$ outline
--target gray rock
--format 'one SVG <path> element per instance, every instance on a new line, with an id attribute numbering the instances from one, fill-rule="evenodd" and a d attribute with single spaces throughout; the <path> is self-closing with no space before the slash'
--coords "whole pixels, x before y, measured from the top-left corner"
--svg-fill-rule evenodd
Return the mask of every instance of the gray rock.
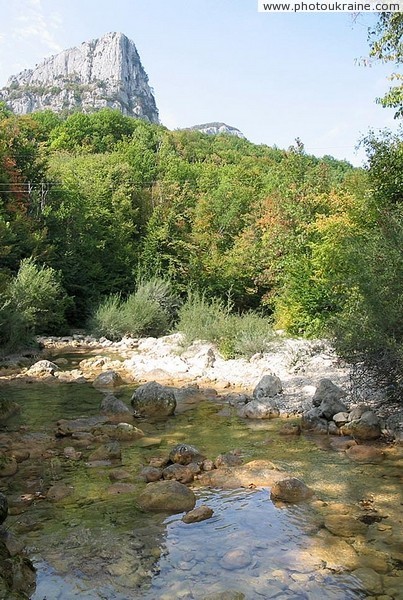
<path id="1" fill-rule="evenodd" d="M 57 428 L 55 432 L 56 436 L 68 436 L 79 433 L 90 433 L 96 428 L 108 422 L 108 418 L 105 416 L 95 416 L 93 417 L 86 417 L 70 420 L 62 419 L 57 422 Z"/>
<path id="2" fill-rule="evenodd" d="M 328 431 L 328 421 L 322 417 L 322 413 L 318 406 L 304 412 L 301 419 L 301 429 L 314 432 L 320 434 L 326 434 Z"/>
<path id="3" fill-rule="evenodd" d="M 184 465 L 197 462 L 202 462 L 204 458 L 196 447 L 192 446 L 189 444 L 178 444 L 172 448 L 169 454 L 169 460 L 173 463 Z"/>
<path id="4" fill-rule="evenodd" d="M 121 448 L 118 442 L 115 441 L 110 443 L 103 445 L 99 447 L 90 454 L 88 458 L 89 462 L 98 461 L 104 461 L 121 460 Z"/>
<path id="5" fill-rule="evenodd" d="M 6 497 L 4 494 L 0 493 L 0 524 L 4 522 L 8 514 L 8 502 Z"/>
<path id="6" fill-rule="evenodd" d="M 268 374 L 264 376 L 259 382 L 256 386 L 253 391 L 253 398 L 257 400 L 264 398 L 269 398 L 273 397 L 282 392 L 282 384 L 280 379 L 275 375 Z"/>
<path id="7" fill-rule="evenodd" d="M 124 414 L 128 413 L 131 414 L 131 411 L 123 401 L 117 398 L 112 394 L 108 394 L 102 399 L 100 409 L 102 413 L 107 414 Z"/>
<path id="8" fill-rule="evenodd" d="M 344 425 L 348 422 L 349 418 L 349 413 L 347 412 L 340 412 L 333 415 L 333 420 L 338 427 L 340 427 Z"/>
<path id="9" fill-rule="evenodd" d="M 196 500 L 194 493 L 186 486 L 176 481 L 160 481 L 149 483 L 140 495 L 138 499 L 139 506 L 146 511 L 167 512 L 171 513 L 188 512 L 194 508 Z"/>
<path id="10" fill-rule="evenodd" d="M 346 395 L 344 391 L 332 382 L 331 380 L 325 378 L 320 380 L 317 387 L 314 395 L 312 401 L 313 406 L 317 407 L 325 400 L 337 401 Z"/>
<path id="11" fill-rule="evenodd" d="M 331 420 L 335 414 L 345 412 L 348 410 L 344 403 L 337 399 L 328 397 L 328 398 L 323 399 L 319 406 L 320 416 L 328 420 Z"/>
<path id="12" fill-rule="evenodd" d="M 123 114 L 144 119 L 154 123 L 159 122 L 155 100 L 135 45 L 123 33 L 109 33 L 101 38 L 82 43 L 80 46 L 66 50 L 45 60 L 32 69 L 23 71 L 17 75 L 10 77 L 6 87 L 0 91 L 0 97 L 16 114 L 25 114 L 40 110 L 49 109 L 56 112 L 78 110 L 88 112 L 108 107 L 120 110 Z"/>
<path id="13" fill-rule="evenodd" d="M 60 371 L 58 365 L 48 360 L 40 360 L 33 364 L 28 370 L 26 374 L 30 376 L 34 376 L 53 375 L 56 371 Z"/>
<path id="14" fill-rule="evenodd" d="M 379 418 L 371 410 L 363 413 L 359 419 L 347 422 L 341 429 L 343 435 L 349 435 L 359 440 L 371 440 L 378 439 L 381 435 L 381 423 Z"/>
<path id="15" fill-rule="evenodd" d="M 192 469 L 188 465 L 176 464 L 172 464 L 164 469 L 162 475 L 165 480 L 175 480 L 180 482 L 184 484 L 191 483 L 194 478 L 194 473 Z"/>
<path id="16" fill-rule="evenodd" d="M 176 405 L 175 395 L 173 390 L 167 386 L 163 386 L 154 381 L 140 386 L 136 390 L 132 396 L 131 401 L 135 414 L 135 416 L 142 417 L 164 418 L 173 415 L 175 411 Z"/>
<path id="17" fill-rule="evenodd" d="M 160 480 L 162 477 L 162 469 L 157 467 L 147 466 L 142 469 L 139 475 L 140 478 L 147 482 L 154 482 Z"/>
<path id="18" fill-rule="evenodd" d="M 275 500 L 279 500 L 290 503 L 294 503 L 304 501 L 310 499 L 314 493 L 305 483 L 297 478 L 292 477 L 286 478 L 274 483 L 271 489 L 271 497 Z"/>
<path id="19" fill-rule="evenodd" d="M 101 373 L 95 378 L 93 382 L 93 386 L 99 388 L 106 388 L 118 386 L 123 384 L 123 381 L 120 375 L 116 371 L 112 370 L 108 370 Z"/>
<path id="20" fill-rule="evenodd" d="M 273 398 L 263 397 L 259 400 L 256 399 L 242 406 L 238 410 L 238 416 L 243 418 L 256 419 L 270 419 L 278 417 L 280 413 L 276 400 Z"/>

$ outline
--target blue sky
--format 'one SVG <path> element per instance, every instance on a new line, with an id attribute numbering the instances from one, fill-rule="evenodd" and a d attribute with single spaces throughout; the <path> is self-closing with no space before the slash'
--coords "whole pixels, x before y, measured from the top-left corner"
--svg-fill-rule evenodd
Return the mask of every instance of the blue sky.
<path id="1" fill-rule="evenodd" d="M 364 155 L 355 150 L 358 141 L 369 129 L 396 128 L 393 112 L 376 104 L 374 100 L 388 89 L 387 77 L 393 70 L 391 65 L 360 66 L 357 61 L 368 54 L 367 29 L 374 21 L 374 15 L 361 15 L 355 23 L 351 14 L 265 14 L 257 12 L 257 0 L 0 0 L 0 86 L 5 85 L 9 76 L 38 63 L 45 57 L 111 31 L 122 31 L 135 42 L 155 93 L 162 123 L 171 129 L 211 121 L 223 121 L 240 129 L 251 141 L 286 148 L 298 137 L 303 141 L 308 152 L 318 155 L 329 154 L 361 165 Z"/>

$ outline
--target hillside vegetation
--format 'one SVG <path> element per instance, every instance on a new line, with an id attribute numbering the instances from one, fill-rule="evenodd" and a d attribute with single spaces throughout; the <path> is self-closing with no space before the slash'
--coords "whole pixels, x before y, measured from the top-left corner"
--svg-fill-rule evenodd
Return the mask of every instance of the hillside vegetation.
<path id="1" fill-rule="evenodd" d="M 224 325 L 213 334 L 231 356 L 238 351 L 241 327 L 248 328 L 246 339 L 260 338 L 268 323 L 293 335 L 333 337 L 340 352 L 348 358 L 375 367 L 389 385 L 398 386 L 402 363 L 403 195 L 403 139 L 388 134 L 365 139 L 369 167 L 355 170 L 349 163 L 329 157 L 319 159 L 307 154 L 299 141 L 287 150 L 258 145 L 228 135 L 208 136 L 195 131 L 172 131 L 104 109 L 91 115 L 76 113 L 64 118 L 50 112 L 18 117 L 0 108 L 0 340 L 4 349 L 26 342 L 35 333 L 63 334 L 70 328 L 91 326 L 101 333 L 106 317 L 115 334 L 167 333 L 180 320 L 194 326 L 196 320 L 218 311 Z"/>

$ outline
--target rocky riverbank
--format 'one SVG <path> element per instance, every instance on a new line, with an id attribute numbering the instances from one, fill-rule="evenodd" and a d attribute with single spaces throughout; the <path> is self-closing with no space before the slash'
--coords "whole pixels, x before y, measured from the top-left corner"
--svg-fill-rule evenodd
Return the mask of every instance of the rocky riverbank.
<path id="1" fill-rule="evenodd" d="M 39 337 L 38 341 L 42 349 L 35 358 L 40 360 L 15 358 L 9 362 L 9 367 L 0 371 L 0 381 L 38 381 L 72 383 L 79 384 L 90 383 L 101 389 L 113 389 L 120 385 L 156 381 L 162 384 L 176 386 L 193 385 L 214 387 L 220 393 L 238 392 L 246 394 L 246 401 L 259 381 L 266 375 L 278 377 L 281 382 L 281 393 L 276 395 L 276 405 L 280 415 L 301 414 L 312 409 L 312 402 L 318 383 L 323 379 L 329 379 L 344 391 L 344 400 L 349 410 L 365 405 L 380 417 L 383 431 L 399 440 L 403 440 L 403 411 L 397 404 L 388 402 L 384 390 L 377 388 L 369 378 L 355 378 L 353 368 L 338 357 L 329 343 L 322 340 L 291 339 L 280 336 L 274 340 L 266 353 L 253 355 L 250 359 L 241 358 L 225 360 L 213 344 L 198 341 L 186 347 L 183 337 L 179 332 L 165 337 L 140 339 L 124 338 L 118 342 L 78 334 L 67 337 Z"/>

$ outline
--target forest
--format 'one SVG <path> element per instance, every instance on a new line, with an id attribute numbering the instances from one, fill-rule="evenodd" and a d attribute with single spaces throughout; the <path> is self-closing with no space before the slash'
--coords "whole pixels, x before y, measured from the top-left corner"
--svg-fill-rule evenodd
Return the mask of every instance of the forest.
<path id="1" fill-rule="evenodd" d="M 115 338 L 123 335 L 164 334 L 179 326 L 192 337 L 211 337 L 228 357 L 260 349 L 257 339 L 264 344 L 270 331 L 281 330 L 292 336 L 326 337 L 333 340 L 341 356 L 374 369 L 393 393 L 402 386 L 403 340 L 402 302 L 403 258 L 403 136 L 387 132 L 367 135 L 361 142 L 367 153 L 367 166 L 361 169 L 327 155 L 320 159 L 306 153 L 299 139 L 287 150 L 252 143 L 229 135 L 208 136 L 192 130 L 173 131 L 105 109 L 91 114 L 60 115 L 47 111 L 21 116 L 13 115 L 4 104 L 0 106 L 0 344 L 4 353 L 28 344 L 36 334 L 62 334 L 79 327 Z M 385 102 L 398 109 L 402 101 L 395 95 Z M 371 48 L 375 54 L 382 51 L 383 45 Z"/>

